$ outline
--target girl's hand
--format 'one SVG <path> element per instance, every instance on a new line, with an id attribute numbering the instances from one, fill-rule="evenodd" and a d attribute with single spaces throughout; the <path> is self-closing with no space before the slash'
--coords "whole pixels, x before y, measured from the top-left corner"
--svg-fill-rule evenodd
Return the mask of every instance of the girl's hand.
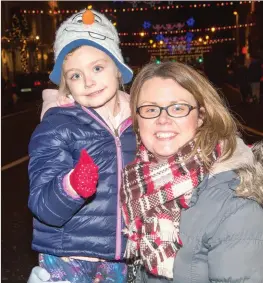
<path id="1" fill-rule="evenodd" d="M 91 157 L 90 157 L 86 151 L 87 150 L 82 150 L 80 156 L 79 160 L 75 168 L 71 173 L 69 177 L 71 187 L 82 197 L 87 198 L 91 196 L 96 192 L 96 188 L 98 180 L 98 168 Z"/>
<path id="2" fill-rule="evenodd" d="M 32 270 L 29 278 L 27 282 L 28 283 L 40 283 L 47 282 L 49 281 L 51 276 L 50 275 L 45 269 L 40 267 L 41 266 L 37 266 L 32 269 Z M 70 283 L 70 281 L 57 281 L 57 283 Z"/>

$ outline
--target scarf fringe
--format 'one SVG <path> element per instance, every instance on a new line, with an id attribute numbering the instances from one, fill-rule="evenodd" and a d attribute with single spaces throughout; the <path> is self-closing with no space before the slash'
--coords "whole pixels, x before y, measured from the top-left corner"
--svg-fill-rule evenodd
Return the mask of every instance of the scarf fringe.
<path id="1" fill-rule="evenodd" d="M 157 270 L 158 275 L 160 275 L 169 278 L 167 279 L 172 279 L 173 277 L 174 258 L 168 258 L 168 259 L 164 261 L 157 264 Z"/>

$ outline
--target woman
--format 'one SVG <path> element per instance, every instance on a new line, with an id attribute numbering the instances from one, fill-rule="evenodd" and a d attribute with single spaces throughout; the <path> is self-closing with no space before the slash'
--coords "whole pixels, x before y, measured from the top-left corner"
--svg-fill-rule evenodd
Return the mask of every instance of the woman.
<path id="1" fill-rule="evenodd" d="M 177 283 L 236 282 L 263 282 L 263 211 L 261 206 L 263 202 L 263 167 L 255 158 L 252 152 L 237 135 L 237 125 L 216 91 L 204 77 L 190 67 L 176 62 L 167 62 L 159 65 L 150 64 L 143 68 L 136 78 L 131 89 L 131 107 L 133 123 L 138 140 L 136 160 L 126 167 L 123 173 L 123 184 L 121 192 L 122 207 L 128 240 L 125 254 L 127 258 L 137 260 L 142 264 L 137 274 L 137 282 L 173 282 Z"/>

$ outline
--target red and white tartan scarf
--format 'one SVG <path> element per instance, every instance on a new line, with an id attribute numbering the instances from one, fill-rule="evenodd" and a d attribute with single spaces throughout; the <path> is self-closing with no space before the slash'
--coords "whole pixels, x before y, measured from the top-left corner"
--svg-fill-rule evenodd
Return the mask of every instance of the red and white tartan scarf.
<path id="1" fill-rule="evenodd" d="M 125 258 L 139 259 L 147 270 L 154 275 L 160 275 L 169 278 L 173 278 L 173 269 L 174 259 L 178 251 L 182 245 L 179 235 L 179 228 L 181 212 L 182 208 L 187 209 L 192 195 L 193 189 L 197 187 L 203 179 L 207 172 L 201 157 L 200 150 L 197 150 L 197 154 L 186 160 L 195 146 L 195 142 L 191 141 L 184 146 L 180 151 L 163 163 L 159 163 L 149 151 L 141 144 L 138 147 L 135 161 L 124 168 L 121 195 L 122 210 L 126 226 L 123 233 L 127 234 L 128 238 L 125 254 Z M 211 160 L 216 161 L 220 154 L 219 144 L 211 155 Z"/>

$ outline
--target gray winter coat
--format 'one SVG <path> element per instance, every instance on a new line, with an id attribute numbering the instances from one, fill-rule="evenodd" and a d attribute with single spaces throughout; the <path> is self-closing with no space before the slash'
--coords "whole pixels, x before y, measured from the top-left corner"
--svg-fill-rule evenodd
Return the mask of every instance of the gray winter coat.
<path id="1" fill-rule="evenodd" d="M 179 251 L 175 259 L 174 266 L 174 278 L 170 281 L 162 277 L 158 278 L 150 275 L 142 268 L 138 271 L 136 282 L 163 283 L 169 282 L 180 283 L 206 283 L 210 282 L 217 283 L 229 282 L 233 283 L 248 282 L 263 283 L 263 210 L 261 205 L 252 199 L 239 197 L 236 196 L 237 189 L 241 184 L 239 171 L 246 171 L 246 178 L 252 178 L 253 172 L 255 168 L 250 149 L 246 147 L 242 141 L 238 139 L 238 145 L 234 154 L 229 160 L 216 164 L 209 175 L 203 181 L 194 192 L 190 204 L 190 208 L 182 211 L 180 226 L 180 237 L 183 243 L 183 247 Z M 250 182 L 260 190 L 262 196 L 263 178 L 263 170 L 261 165 L 257 171 L 253 173 L 257 175 L 254 183 Z"/>

